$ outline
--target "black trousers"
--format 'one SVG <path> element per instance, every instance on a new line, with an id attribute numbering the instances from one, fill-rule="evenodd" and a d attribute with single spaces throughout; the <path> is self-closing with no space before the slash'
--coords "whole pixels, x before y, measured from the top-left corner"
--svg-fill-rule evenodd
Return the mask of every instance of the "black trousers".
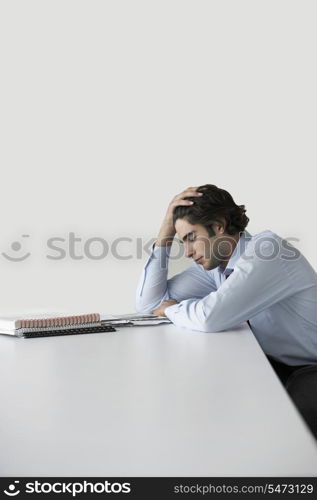
<path id="1" fill-rule="evenodd" d="M 270 356 L 267 356 L 268 359 L 271 365 L 283 384 L 285 386 L 289 378 L 294 372 L 307 366 L 312 366 L 310 365 L 299 365 L 291 366 L 280 362 L 275 360 Z"/>
<path id="2" fill-rule="evenodd" d="M 300 365 L 292 366 L 279 362 L 268 356 L 267 357 L 270 363 L 300 413 L 317 440 L 317 365 Z"/>

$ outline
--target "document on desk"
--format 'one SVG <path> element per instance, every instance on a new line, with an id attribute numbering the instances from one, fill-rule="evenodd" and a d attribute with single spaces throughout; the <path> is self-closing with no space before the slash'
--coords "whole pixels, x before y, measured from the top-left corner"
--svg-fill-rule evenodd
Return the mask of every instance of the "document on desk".
<path id="1" fill-rule="evenodd" d="M 133 314 L 114 315 L 110 315 L 105 313 L 101 313 L 100 316 L 102 324 L 107 324 L 115 326 L 153 326 L 161 324 L 171 323 L 171 321 L 166 317 L 161 316 L 159 317 L 152 314 L 146 315 L 142 315 L 137 313 Z"/>

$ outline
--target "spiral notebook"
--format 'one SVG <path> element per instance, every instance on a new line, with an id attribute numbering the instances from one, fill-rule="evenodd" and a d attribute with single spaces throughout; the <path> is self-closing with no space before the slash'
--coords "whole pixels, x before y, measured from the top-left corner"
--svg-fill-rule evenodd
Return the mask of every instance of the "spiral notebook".
<path id="1" fill-rule="evenodd" d="M 0 317 L 0 334 L 12 335 L 17 337 L 32 338 L 47 336 L 68 335 L 94 333 L 98 333 L 116 331 L 114 327 L 110 325 L 102 324 L 99 312 L 90 314 L 68 315 L 55 314 L 23 315 L 23 317 L 5 316 Z"/>

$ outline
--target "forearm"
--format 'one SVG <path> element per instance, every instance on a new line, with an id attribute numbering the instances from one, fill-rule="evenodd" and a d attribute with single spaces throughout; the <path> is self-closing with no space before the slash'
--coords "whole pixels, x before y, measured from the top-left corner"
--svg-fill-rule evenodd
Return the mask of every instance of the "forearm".
<path id="1" fill-rule="evenodd" d="M 250 319 L 296 292 L 291 278 L 293 270 L 290 261 L 280 258 L 268 260 L 262 258 L 255 253 L 255 243 L 250 243 L 242 258 L 238 260 L 231 276 L 218 289 L 199 300 L 191 299 L 184 300 L 177 304 L 166 308 L 165 315 L 177 326 L 207 332 L 216 332 L 226 330 Z M 262 243 L 262 252 L 264 247 Z"/>
<path id="2" fill-rule="evenodd" d="M 168 286 L 167 282 L 168 270 L 168 263 L 171 246 L 159 246 L 153 245 L 151 254 L 142 271 L 137 288 L 136 297 L 136 302 L 135 307 L 138 312 L 146 313 L 150 313 L 160 304 L 162 300 L 169 298 L 168 293 Z"/>
<path id="3" fill-rule="evenodd" d="M 168 272 L 168 259 L 174 237 L 176 233 L 173 221 L 173 212 L 175 207 L 180 206 L 188 206 L 193 204 L 192 200 L 184 199 L 188 197 L 202 196 L 204 193 L 197 192 L 195 187 L 189 187 L 181 193 L 173 198 L 169 205 L 158 234 L 157 240 L 153 246 L 152 253 L 144 267 L 143 271 L 138 284 L 136 296 L 136 310 L 145 313 L 152 312 L 162 301 L 170 298 L 168 294 L 168 282 L 167 278 Z"/>

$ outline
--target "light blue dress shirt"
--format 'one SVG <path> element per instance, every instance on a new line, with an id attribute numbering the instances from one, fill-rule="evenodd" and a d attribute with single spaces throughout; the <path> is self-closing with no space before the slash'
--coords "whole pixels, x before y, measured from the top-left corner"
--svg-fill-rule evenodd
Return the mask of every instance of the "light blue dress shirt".
<path id="1" fill-rule="evenodd" d="M 225 269 L 220 267 L 207 271 L 200 265 L 194 262 L 189 268 L 167 280 L 168 264 L 171 247 L 154 247 L 145 265 L 137 288 L 136 301 L 136 310 L 141 313 L 151 313 L 163 300 L 174 299 L 180 303 L 166 308 L 165 315 L 177 326 L 205 332 L 217 332 L 232 328 L 248 320 L 254 334 L 265 353 L 280 361 L 290 365 L 317 364 L 317 274 L 303 255 L 288 242 L 268 229 L 252 237 L 247 231 L 242 232 L 239 240 Z"/>

